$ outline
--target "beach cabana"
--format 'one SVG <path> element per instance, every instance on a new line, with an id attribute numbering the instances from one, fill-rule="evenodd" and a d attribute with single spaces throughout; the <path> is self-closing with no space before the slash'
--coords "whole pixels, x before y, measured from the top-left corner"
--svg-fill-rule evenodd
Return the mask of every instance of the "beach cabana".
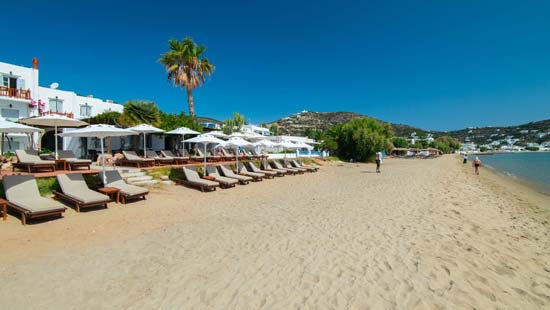
<path id="1" fill-rule="evenodd" d="M 28 125 L 47 127 L 54 127 L 55 153 L 55 159 L 58 160 L 58 141 L 57 136 L 58 128 L 75 128 L 84 126 L 89 124 L 85 122 L 77 119 L 66 117 L 63 115 L 50 114 L 41 116 L 23 119 L 19 120 L 20 123 Z"/>
<path id="2" fill-rule="evenodd" d="M 144 158 L 147 158 L 146 137 L 146 134 L 150 133 L 154 134 L 155 133 L 164 133 L 165 131 L 156 127 L 152 126 L 148 124 L 141 124 L 136 126 L 128 128 L 128 130 L 131 130 L 139 133 L 143 133 L 143 152 Z"/>
<path id="3" fill-rule="evenodd" d="M 137 135 L 138 133 L 130 130 L 118 128 L 111 125 L 101 124 L 96 125 L 91 125 L 87 127 L 60 134 L 58 135 L 65 137 L 94 137 L 100 139 L 101 152 L 102 164 L 102 172 L 104 184 L 108 184 L 105 170 L 106 170 L 105 164 L 104 143 L 104 139 L 107 137 L 116 137 L 133 135 Z"/>

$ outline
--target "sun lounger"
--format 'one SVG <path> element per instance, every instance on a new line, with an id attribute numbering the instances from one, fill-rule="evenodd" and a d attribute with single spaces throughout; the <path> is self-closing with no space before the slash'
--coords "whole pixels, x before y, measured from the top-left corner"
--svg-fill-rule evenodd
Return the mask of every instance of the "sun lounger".
<path id="1" fill-rule="evenodd" d="M 248 176 L 253 178 L 255 182 L 256 181 L 262 181 L 265 176 L 265 174 L 261 173 L 250 172 L 242 162 L 239 162 L 237 168 L 237 170 L 238 174 Z"/>
<path id="2" fill-rule="evenodd" d="M 186 157 L 176 156 L 172 151 L 168 150 L 161 150 L 161 153 L 164 158 L 168 158 L 173 160 L 176 164 L 186 164 L 189 159 L 189 157 Z"/>
<path id="3" fill-rule="evenodd" d="M 192 161 L 199 162 L 204 161 L 204 157 L 203 157 L 196 155 L 190 155 L 188 151 L 184 149 L 182 151 L 181 149 L 182 155 L 183 156 L 190 158 Z"/>
<path id="4" fill-rule="evenodd" d="M 179 180 L 176 182 L 186 185 L 200 188 L 203 192 L 206 190 L 210 190 L 214 191 L 221 184 L 217 182 L 204 179 L 201 179 L 197 172 L 195 166 L 185 167 L 182 168 L 184 175 L 186 179 L 184 180 Z"/>
<path id="5" fill-rule="evenodd" d="M 58 151 L 58 158 L 61 159 L 65 160 L 68 165 L 69 170 L 73 170 L 73 169 L 81 167 L 86 167 L 89 171 L 92 161 L 87 159 L 78 159 L 74 153 L 70 150 L 60 150 L 62 151 Z"/>
<path id="6" fill-rule="evenodd" d="M 216 166 L 209 165 L 206 168 L 207 175 L 214 178 L 216 182 L 220 182 L 220 187 L 225 188 L 234 187 L 239 181 L 236 179 L 231 178 L 222 176 L 219 173 L 216 167 Z"/>
<path id="7" fill-rule="evenodd" d="M 267 156 L 266 154 L 262 154 L 255 151 L 257 150 L 252 149 L 251 152 L 254 155 L 259 159 L 263 159 L 268 157 Z"/>
<path id="8" fill-rule="evenodd" d="M 249 183 L 249 182 L 255 180 L 251 177 L 235 174 L 231 168 L 221 165 L 219 166 L 218 166 L 223 176 L 234 179 L 238 180 L 240 183 L 244 185 Z"/>
<path id="9" fill-rule="evenodd" d="M 302 166 L 295 160 L 290 160 L 289 163 L 292 167 L 299 169 L 304 169 L 308 172 L 316 172 L 316 168 L 312 167 Z"/>
<path id="10" fill-rule="evenodd" d="M 125 182 L 122 178 L 120 174 L 117 170 L 110 170 L 106 171 L 107 183 L 103 182 L 104 187 L 112 187 L 120 189 L 120 195 L 122 199 L 122 203 L 126 203 L 128 199 L 139 198 L 145 199 L 145 196 L 150 192 L 145 188 L 129 184 Z"/>
<path id="11" fill-rule="evenodd" d="M 3 185 L 8 206 L 14 210 L 20 213 L 22 225 L 25 225 L 27 220 L 37 218 L 56 215 L 62 218 L 62 214 L 67 209 L 61 204 L 51 199 L 48 199 L 40 195 L 36 181 L 33 175 L 13 175 L 11 176 L 4 176 L 3 181 Z"/>
<path id="12" fill-rule="evenodd" d="M 137 155 L 136 152 L 132 151 L 122 151 L 123 154 L 125 158 L 123 162 L 123 163 L 137 166 L 139 168 L 143 166 L 145 167 L 149 166 L 153 166 L 155 164 L 155 160 L 152 158 L 143 158 Z"/>
<path id="13" fill-rule="evenodd" d="M 274 160 L 270 162 L 273 168 L 280 169 L 278 170 L 283 170 L 287 171 L 287 174 L 292 174 L 292 175 L 305 173 L 303 171 L 296 169 L 292 168 L 288 168 L 284 167 L 283 166 L 279 161 Z"/>
<path id="14" fill-rule="evenodd" d="M 73 173 L 75 174 L 60 174 L 56 176 L 58 182 L 60 187 L 60 191 L 53 191 L 54 197 L 65 200 L 75 205 L 77 212 L 80 212 L 80 208 L 102 206 L 107 209 L 107 204 L 110 200 L 109 196 L 100 193 L 89 189 L 84 179 L 82 174 Z"/>
<path id="15" fill-rule="evenodd" d="M 154 159 L 156 165 L 170 165 L 175 163 L 174 159 L 162 157 L 158 155 L 155 151 L 149 150 L 147 152 L 146 150 L 147 159 Z"/>
<path id="16" fill-rule="evenodd" d="M 221 151 L 223 155 L 225 160 L 235 160 L 235 156 L 234 155 L 229 153 L 223 148 L 222 147 Z"/>
<path id="17" fill-rule="evenodd" d="M 306 165 L 302 162 L 298 160 L 292 160 L 292 164 L 293 162 L 295 166 L 299 168 L 304 168 L 309 170 L 313 172 L 317 172 L 319 168 L 319 167 L 314 166 L 310 165 Z"/>
<path id="18" fill-rule="evenodd" d="M 284 175 L 279 175 L 278 173 L 274 171 L 262 170 L 258 167 L 256 165 L 254 162 L 249 162 L 248 164 L 251 172 L 255 173 L 259 173 L 264 174 L 266 178 L 273 178 L 277 176 L 282 176 Z"/>
<path id="19" fill-rule="evenodd" d="M 36 151 L 32 150 L 15 150 L 18 162 L 13 164 L 13 167 L 23 169 L 30 173 L 34 170 L 45 169 L 55 171 L 55 161 L 51 160 L 45 160 L 41 159 Z"/>
<path id="20" fill-rule="evenodd" d="M 292 166 L 288 160 L 283 160 L 282 163 L 283 167 L 289 169 L 294 169 L 301 173 L 309 172 L 308 169 L 303 168 L 299 168 Z"/>
<path id="21" fill-rule="evenodd" d="M 261 167 L 259 167 L 263 170 L 276 172 L 279 176 L 283 176 L 287 174 L 295 174 L 285 169 L 279 169 L 271 167 L 268 162 L 267 159 L 262 159 L 261 162 Z"/>

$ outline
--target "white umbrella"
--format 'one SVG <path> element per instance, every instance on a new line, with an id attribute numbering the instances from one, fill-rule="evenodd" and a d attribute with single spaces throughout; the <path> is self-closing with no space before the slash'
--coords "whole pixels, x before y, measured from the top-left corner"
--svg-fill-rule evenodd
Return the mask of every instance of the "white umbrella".
<path id="1" fill-rule="evenodd" d="M 224 143 L 225 141 L 219 139 L 211 135 L 207 134 L 201 134 L 201 135 L 185 140 L 184 141 L 184 142 L 195 143 L 200 143 L 204 144 L 204 172 L 203 172 L 206 176 L 206 163 L 207 159 L 206 152 L 207 144 L 215 143 L 216 144 Z"/>
<path id="2" fill-rule="evenodd" d="M 239 132 L 233 132 L 235 133 L 231 133 L 229 136 L 229 138 L 233 138 L 238 137 L 243 138 L 247 136 L 243 133 Z"/>
<path id="3" fill-rule="evenodd" d="M 103 181 L 105 185 L 107 182 L 105 171 L 105 165 L 104 148 L 103 144 L 104 138 L 108 137 L 112 137 L 133 135 L 137 135 L 138 133 L 130 130 L 118 128 L 111 125 L 100 124 L 98 125 L 91 125 L 87 127 L 59 134 L 60 136 L 67 137 L 95 137 L 100 139 L 101 150 L 102 158 L 102 167 Z"/>
<path id="4" fill-rule="evenodd" d="M 222 145 L 231 146 L 236 148 L 235 155 L 236 153 L 236 158 L 237 170 L 238 168 L 238 147 L 243 147 L 250 146 L 253 144 L 245 140 L 241 137 L 237 136 L 231 138 L 229 140 L 224 142 Z"/>
<path id="5" fill-rule="evenodd" d="M 166 132 L 166 134 L 174 134 L 181 135 L 184 140 L 185 136 L 185 135 L 190 134 L 200 134 L 200 133 L 189 128 L 185 127 L 180 127 L 173 130 Z"/>
<path id="6" fill-rule="evenodd" d="M 145 159 L 147 157 L 146 148 L 146 134 L 149 133 L 161 133 L 166 132 L 163 130 L 147 124 L 141 124 L 136 126 L 128 128 L 128 130 L 131 130 L 136 132 L 143 133 L 143 147 L 144 151 L 143 151 Z"/>
<path id="7" fill-rule="evenodd" d="M 279 146 L 279 144 L 266 139 L 261 139 L 263 140 L 259 140 L 253 143 L 254 146 L 259 147 L 264 147 L 264 149 L 267 148 Z"/>
<path id="8" fill-rule="evenodd" d="M 22 119 L 18 121 L 24 124 L 38 126 L 50 127 L 54 127 L 55 149 L 55 158 L 58 159 L 58 143 L 56 135 L 59 127 L 69 127 L 67 128 L 81 127 L 89 124 L 85 122 L 77 119 L 70 118 L 66 116 L 54 114 L 52 114 L 37 117 Z"/>
<path id="9" fill-rule="evenodd" d="M 283 149 L 288 150 L 294 149 L 299 149 L 300 147 L 298 145 L 291 142 L 287 140 L 282 141 L 284 142 L 279 143 L 279 146 L 283 147 Z M 285 151 L 284 157 L 286 158 L 286 153 Z"/>
<path id="10" fill-rule="evenodd" d="M 208 132 L 208 134 L 218 138 L 226 139 L 230 137 L 229 136 L 225 134 L 221 131 L 211 131 L 213 132 Z"/>

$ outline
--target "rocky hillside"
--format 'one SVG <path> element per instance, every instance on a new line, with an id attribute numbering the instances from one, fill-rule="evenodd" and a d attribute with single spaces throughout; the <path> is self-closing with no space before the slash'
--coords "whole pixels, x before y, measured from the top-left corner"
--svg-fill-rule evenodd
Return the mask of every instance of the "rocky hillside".
<path id="1" fill-rule="evenodd" d="M 303 111 L 273 122 L 272 124 L 276 124 L 279 128 L 279 134 L 284 135 L 292 135 L 303 136 L 308 128 L 314 130 L 325 130 L 334 125 L 348 122 L 355 119 L 365 117 L 365 115 L 352 112 L 319 112 Z M 396 136 L 409 136 L 412 132 L 416 132 L 418 134 L 427 132 L 425 130 L 402 124 L 391 124 Z"/>

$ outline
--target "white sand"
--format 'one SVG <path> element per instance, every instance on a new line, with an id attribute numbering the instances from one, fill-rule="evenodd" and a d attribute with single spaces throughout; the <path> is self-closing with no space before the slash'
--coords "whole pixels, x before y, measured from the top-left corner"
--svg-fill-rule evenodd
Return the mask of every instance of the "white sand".
<path id="1" fill-rule="evenodd" d="M 381 175 L 373 174 L 374 165 L 330 164 L 317 173 L 279 178 L 207 194 L 180 187 L 158 190 L 146 201 L 78 214 L 69 209 L 64 219 L 22 227 L 14 216 L 0 226 L 3 245 L 0 254 L 0 305 L 5 309 L 350 309 L 550 309 L 550 216 L 548 198 L 483 173 L 481 179 L 473 175 L 470 166 L 464 168 L 454 156 L 432 160 L 386 160 Z"/>

